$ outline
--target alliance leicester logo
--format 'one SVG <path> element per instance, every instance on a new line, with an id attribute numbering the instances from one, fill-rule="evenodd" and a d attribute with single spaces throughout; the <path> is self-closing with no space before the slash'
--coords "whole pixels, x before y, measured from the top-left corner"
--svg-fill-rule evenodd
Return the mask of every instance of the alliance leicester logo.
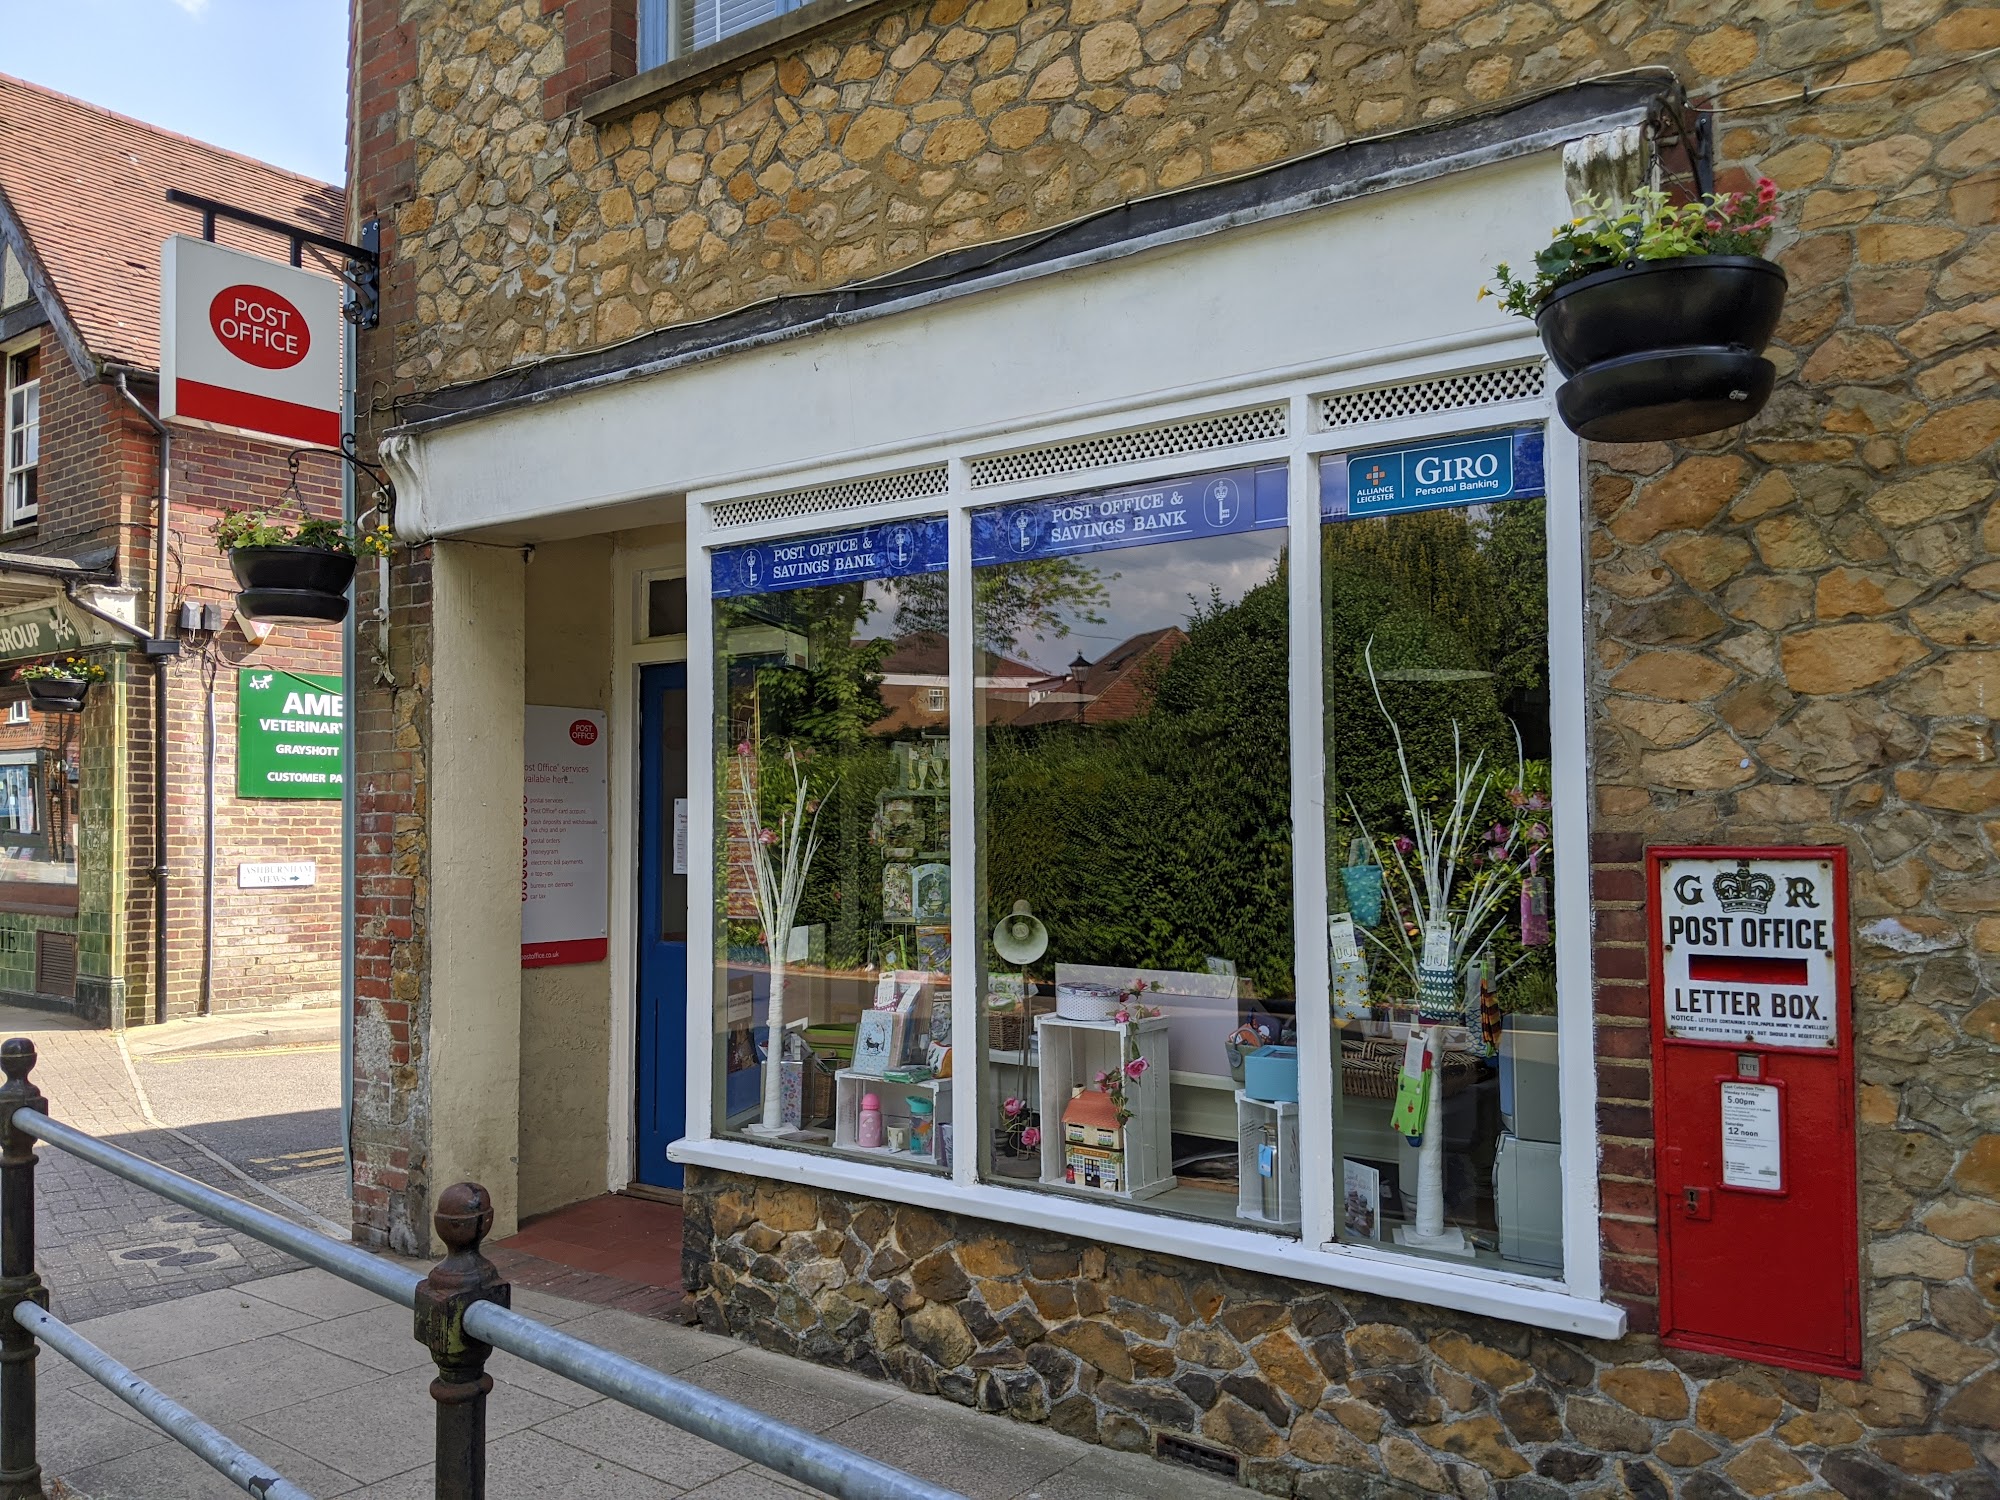
<path id="1" fill-rule="evenodd" d="M 1736 872 L 1716 875 L 1710 883 L 1724 912 L 1763 915 L 1776 893 L 1776 882 L 1771 876 L 1750 871 L 1747 861 L 1739 861 Z"/>

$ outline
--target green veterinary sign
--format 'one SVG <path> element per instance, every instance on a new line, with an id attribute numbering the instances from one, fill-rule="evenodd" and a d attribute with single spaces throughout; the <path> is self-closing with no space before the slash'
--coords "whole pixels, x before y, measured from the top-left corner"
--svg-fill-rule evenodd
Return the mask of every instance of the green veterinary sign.
<path id="1" fill-rule="evenodd" d="M 342 681 L 339 676 L 291 673 L 267 668 L 241 668 L 238 680 L 238 796 L 242 798 L 337 799 L 342 795 L 346 760 L 347 726 Z"/>

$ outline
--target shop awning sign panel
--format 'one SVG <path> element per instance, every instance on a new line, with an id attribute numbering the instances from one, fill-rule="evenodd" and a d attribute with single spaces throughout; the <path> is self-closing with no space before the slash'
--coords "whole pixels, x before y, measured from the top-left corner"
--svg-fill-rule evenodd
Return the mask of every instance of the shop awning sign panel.
<path id="1" fill-rule="evenodd" d="M 1832 866 L 1826 860 L 1729 856 L 1714 858 L 1673 858 L 1662 863 L 1659 881 L 1662 980 L 1660 1000 L 1667 1039 L 1818 1051 L 1839 1046 L 1836 908 Z"/>
<path id="2" fill-rule="evenodd" d="M 1491 503 L 1539 496 L 1545 493 L 1544 432 L 1537 426 L 1323 457 L 1321 461 L 1321 511 L 1323 520 L 1361 519 L 1390 514 Z"/>
<path id="3" fill-rule="evenodd" d="M 717 598 L 734 598 L 825 586 L 944 572 L 948 563 L 948 532 L 944 517 L 929 517 L 714 549 L 711 555 L 712 595 Z"/>
<path id="4" fill-rule="evenodd" d="M 1159 543 L 1203 539 L 1283 526 L 1287 519 L 1287 467 L 1282 463 L 1232 469 L 1144 484 L 1030 500 L 973 513 L 972 563 L 977 567 L 1091 553 Z"/>

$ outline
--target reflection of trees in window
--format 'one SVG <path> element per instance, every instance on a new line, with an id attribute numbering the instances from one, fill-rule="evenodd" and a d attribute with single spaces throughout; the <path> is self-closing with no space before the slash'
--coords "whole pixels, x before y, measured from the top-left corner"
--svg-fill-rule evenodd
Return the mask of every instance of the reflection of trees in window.
<path id="1" fill-rule="evenodd" d="M 1103 573 L 1089 560 L 1077 556 L 1032 559 L 974 571 L 975 613 L 980 647 L 999 656 L 1011 653 L 1030 637 L 1066 638 L 1075 625 L 1104 623 L 1099 610 L 1108 599 L 1108 583 L 1117 579 L 1117 573 Z M 949 620 L 946 574 L 936 573 L 899 580 L 898 629 L 906 633 L 947 633 Z"/>
<path id="2" fill-rule="evenodd" d="M 1232 604 L 1216 596 L 1194 609 L 1173 651 L 1155 650 L 1138 667 L 1128 713 L 1027 715 L 985 728 L 984 884 L 994 900 L 1027 899 L 1052 932 L 1051 958 L 1123 966 L 1200 971 L 1210 956 L 1230 957 L 1263 996 L 1293 995 L 1287 586 L 1282 566 Z M 980 597 L 1008 603 L 1023 596 L 1006 578 L 1020 563 L 980 570 L 995 581 Z M 982 644 L 997 639 L 978 615 Z"/>
<path id="3" fill-rule="evenodd" d="M 1379 836 L 1394 836 L 1405 821 L 1393 741 L 1368 682 L 1361 654 L 1371 644 L 1384 702 L 1401 727 L 1419 796 L 1441 814 L 1448 800 L 1455 722 L 1467 757 L 1483 752 L 1493 770 L 1495 818 L 1512 816 L 1504 795 L 1516 782 L 1516 731 L 1527 760 L 1526 791 L 1549 793 L 1549 743 L 1547 568 L 1544 501 L 1533 499 L 1474 509 L 1450 509 L 1330 524 L 1322 528 L 1324 663 L 1331 865 L 1345 863 L 1356 814 Z M 1515 970 L 1504 987 L 1503 1004 L 1552 993 L 1553 948 L 1546 948 Z M 1510 925 L 1493 950 L 1503 970 L 1521 952 Z M 1386 970 L 1374 976 L 1378 993 L 1392 998 L 1398 982 Z M 1538 871 L 1549 876 L 1553 866 L 1545 854 Z"/>

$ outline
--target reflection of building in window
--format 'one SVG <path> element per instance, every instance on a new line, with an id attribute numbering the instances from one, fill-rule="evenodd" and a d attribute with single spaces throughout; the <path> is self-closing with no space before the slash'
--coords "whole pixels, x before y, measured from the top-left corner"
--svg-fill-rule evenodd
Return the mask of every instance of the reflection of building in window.
<path id="1" fill-rule="evenodd" d="M 1063 722 L 1122 723 L 1141 717 L 1150 707 L 1160 672 L 1188 639 L 1186 632 L 1175 625 L 1132 635 L 1093 664 L 1078 656 L 1068 673 L 1058 676 L 1042 675 L 1019 688 L 1001 687 L 987 694 L 987 710 L 990 722 L 1030 726 Z"/>

